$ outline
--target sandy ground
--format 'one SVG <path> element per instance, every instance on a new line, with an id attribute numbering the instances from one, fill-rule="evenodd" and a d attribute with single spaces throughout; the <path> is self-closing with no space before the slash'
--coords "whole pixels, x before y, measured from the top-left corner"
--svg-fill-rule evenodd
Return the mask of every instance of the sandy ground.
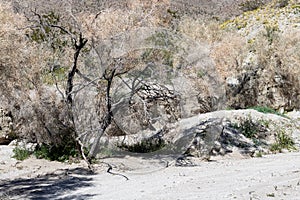
<path id="1" fill-rule="evenodd" d="M 194 167 L 175 167 L 172 163 L 172 158 L 147 158 L 127 156 L 122 158 L 116 158 L 104 159 L 103 161 L 109 163 L 113 166 L 112 172 L 116 173 L 120 173 L 127 176 L 129 180 L 119 175 L 114 175 L 107 173 L 107 165 L 103 163 L 93 165 L 97 173 L 91 173 L 85 168 L 84 163 L 68 164 L 38 160 L 33 158 L 20 162 L 10 158 L 12 147 L 4 146 L 0 146 L 0 199 L 114 199 L 207 199 L 282 199 L 293 200 L 300 199 L 300 152 L 264 156 L 263 158 L 240 159 L 225 159 L 208 162 L 198 162 L 199 165 Z M 171 166 L 165 168 L 168 160 Z"/>

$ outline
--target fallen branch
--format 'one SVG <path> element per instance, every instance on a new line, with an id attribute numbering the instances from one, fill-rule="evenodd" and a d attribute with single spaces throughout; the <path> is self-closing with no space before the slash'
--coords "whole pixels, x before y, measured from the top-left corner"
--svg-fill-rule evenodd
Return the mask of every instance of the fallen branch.
<path id="1" fill-rule="evenodd" d="M 85 155 L 84 150 L 84 146 L 82 142 L 80 140 L 78 136 L 76 139 L 77 143 L 81 146 L 80 147 L 81 154 L 88 167 L 89 170 L 93 171 L 91 164 L 91 163 L 87 158 Z"/>
<path id="2" fill-rule="evenodd" d="M 124 177 L 127 181 L 128 180 L 130 179 L 126 176 L 122 174 L 118 173 L 111 172 L 111 171 L 113 168 L 109 163 L 105 163 L 109 166 L 108 167 L 107 173 L 111 173 L 110 174 Z"/>

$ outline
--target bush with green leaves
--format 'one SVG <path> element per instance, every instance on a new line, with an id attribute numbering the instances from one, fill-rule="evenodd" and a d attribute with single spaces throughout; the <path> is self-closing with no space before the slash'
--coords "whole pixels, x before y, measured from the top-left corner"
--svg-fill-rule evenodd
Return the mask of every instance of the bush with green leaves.
<path id="1" fill-rule="evenodd" d="M 21 160 L 22 161 L 28 158 L 29 158 L 29 156 L 33 153 L 28 150 L 24 148 L 17 147 L 16 146 L 13 150 L 14 155 L 12 157 L 18 160 Z"/>
<path id="2" fill-rule="evenodd" d="M 68 144 L 64 145 L 58 145 L 56 146 L 44 144 L 37 146 L 35 149 L 31 150 L 24 148 L 25 147 L 22 148 L 18 146 L 13 149 L 13 154 L 14 152 L 13 158 L 17 159 L 22 161 L 28 158 L 29 158 L 29 156 L 33 154 L 36 158 L 41 159 L 45 159 L 53 161 L 57 161 L 64 162 L 74 158 L 77 159 L 81 159 L 82 156 L 79 151 L 75 143 L 73 142 L 69 142 Z M 87 149 L 84 149 L 86 155 L 87 153 L 88 155 Z"/>
<path id="3" fill-rule="evenodd" d="M 259 112 L 267 114 L 274 114 L 285 117 L 284 115 L 278 112 L 272 108 L 264 106 L 257 106 L 253 107 L 250 107 L 250 109 L 253 109 Z"/>
<path id="4" fill-rule="evenodd" d="M 246 137 L 251 139 L 255 139 L 256 138 L 258 133 L 261 129 L 263 125 L 259 123 L 253 121 L 250 115 L 248 118 L 243 121 L 239 124 L 233 124 L 232 126 L 233 128 L 238 130 Z"/>
<path id="5" fill-rule="evenodd" d="M 58 161 L 63 162 L 67 161 L 71 158 L 81 158 L 81 155 L 79 151 L 76 147 L 76 146 L 73 142 L 65 145 L 61 145 L 57 146 L 43 144 L 37 147 L 34 153 L 35 156 L 40 159 L 45 159 L 53 161 L 55 160 Z"/>
<path id="6" fill-rule="evenodd" d="M 255 156 L 256 157 L 262 157 L 263 155 L 264 154 L 260 151 L 256 153 Z"/>
<path id="7" fill-rule="evenodd" d="M 291 150 L 295 150 L 296 149 L 294 140 L 288 135 L 286 134 L 284 130 L 279 130 L 276 135 L 275 138 L 275 143 L 271 145 L 270 150 L 273 152 L 282 152 L 283 149 Z"/>
<path id="8" fill-rule="evenodd" d="M 142 140 L 142 141 L 132 145 L 128 145 L 124 144 L 119 147 L 130 152 L 137 153 L 148 153 L 156 151 L 162 149 L 166 145 L 165 141 L 161 139 L 155 140 L 154 141 L 150 139 L 145 139 L 147 140 Z"/>

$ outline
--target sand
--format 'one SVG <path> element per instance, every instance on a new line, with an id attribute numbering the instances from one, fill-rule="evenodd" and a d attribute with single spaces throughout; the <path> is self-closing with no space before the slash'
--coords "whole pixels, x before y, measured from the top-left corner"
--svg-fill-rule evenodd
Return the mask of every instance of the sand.
<path id="1" fill-rule="evenodd" d="M 268 155 L 258 158 L 243 159 L 239 158 L 221 159 L 209 162 L 199 161 L 195 167 L 175 167 L 171 157 L 157 158 L 148 158 L 127 156 L 118 158 L 101 159 L 101 163 L 93 165 L 95 173 L 90 173 L 83 162 L 73 164 L 53 162 L 31 158 L 21 162 L 11 158 L 12 152 L 12 147 L 6 146 L 0 146 L 0 199 L 132 199 L 140 199 L 144 200 L 151 199 L 269 199 L 300 199 L 300 153 L 296 152 L 272 155 Z M 105 163 L 109 163 L 113 168 L 112 173 L 120 173 L 128 177 L 127 181 L 123 176 L 107 173 L 108 165 Z M 170 166 L 166 167 L 168 161 Z"/>

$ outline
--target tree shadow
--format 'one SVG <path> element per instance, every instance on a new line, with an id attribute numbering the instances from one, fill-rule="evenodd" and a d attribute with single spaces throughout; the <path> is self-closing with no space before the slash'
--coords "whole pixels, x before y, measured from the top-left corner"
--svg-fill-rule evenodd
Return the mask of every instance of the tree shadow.
<path id="1" fill-rule="evenodd" d="M 67 200 L 76 199 L 88 199 L 96 195 L 82 192 L 83 187 L 84 188 L 93 186 L 92 182 L 93 178 L 92 177 L 93 173 L 86 169 L 82 168 L 76 168 L 69 170 L 59 170 L 54 173 L 48 174 L 34 178 L 23 178 L 12 180 L 8 180 L 0 181 L 0 199 L 10 199 L 10 198 L 39 200 L 48 199 L 63 199 Z M 80 193 L 74 192 L 80 190 Z"/>

